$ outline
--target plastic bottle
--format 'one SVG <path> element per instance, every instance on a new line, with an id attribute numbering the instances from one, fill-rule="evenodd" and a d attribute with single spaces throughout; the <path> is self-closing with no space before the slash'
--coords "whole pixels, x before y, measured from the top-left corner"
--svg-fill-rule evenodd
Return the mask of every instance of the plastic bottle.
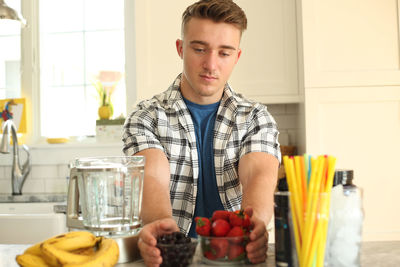
<path id="1" fill-rule="evenodd" d="M 274 194 L 274 210 L 275 232 L 275 257 L 276 267 L 294 267 L 298 266 L 296 255 L 295 247 L 293 242 L 294 238 L 293 234 L 290 230 L 291 216 L 289 205 L 290 192 L 288 192 L 288 187 L 285 178 L 281 178 L 278 183 L 278 189 L 279 191 Z"/>
<path id="2" fill-rule="evenodd" d="M 364 216 L 362 205 L 362 189 L 353 184 L 353 180 L 354 174 L 353 170 L 339 170 L 335 171 L 334 186 L 331 193 L 331 198 L 330 215 L 328 227 L 328 233 L 325 257 L 325 266 L 334 267 L 360 267 L 360 254 L 362 231 L 362 227 Z"/>

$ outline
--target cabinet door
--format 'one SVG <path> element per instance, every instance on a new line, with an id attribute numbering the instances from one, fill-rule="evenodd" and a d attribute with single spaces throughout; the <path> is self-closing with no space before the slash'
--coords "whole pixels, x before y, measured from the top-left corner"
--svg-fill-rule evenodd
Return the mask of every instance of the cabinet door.
<path id="1" fill-rule="evenodd" d="M 394 205 L 400 201 L 398 190 L 400 184 L 398 167 L 399 163 L 400 137 L 400 45 L 399 8 L 400 0 L 373 0 L 369 1 L 357 0 L 302 0 L 302 21 L 304 56 L 305 112 L 306 151 L 311 154 L 329 154 L 337 157 L 337 168 L 352 168 L 355 173 L 355 183 L 364 189 L 363 207 L 366 213 L 363 228 L 363 241 L 400 240 L 400 216 L 398 210 Z"/>
<path id="2" fill-rule="evenodd" d="M 388 86 L 400 84 L 400 29 L 399 25 L 400 15 L 400 0 L 377 0 L 373 1 L 353 0 L 327 0 L 323 1 L 311 0 L 302 0 L 302 26 L 303 32 L 305 87 L 315 87 L 372 86 L 383 85 Z"/>
<path id="3" fill-rule="evenodd" d="M 350 168 L 354 170 L 354 183 L 364 189 L 363 207 L 365 212 L 365 217 L 363 225 L 363 241 L 400 240 L 400 216 L 399 209 L 396 203 L 400 203 L 400 195 L 397 191 L 400 187 L 399 161 L 400 141 L 400 86 L 380 86 L 378 87 L 358 87 L 314 88 L 306 90 L 306 112 L 307 152 L 313 155 L 329 154 L 337 157 L 336 169 Z"/>
<path id="4" fill-rule="evenodd" d="M 187 6 L 194 2 L 193 0 L 170 0 L 166 1 L 152 0 L 135 0 L 135 37 L 136 53 L 135 57 L 136 67 L 136 96 L 137 102 L 141 100 L 148 99 L 154 95 L 165 91 L 182 70 L 182 62 L 177 53 L 175 46 L 175 41 L 180 38 L 181 18 L 183 12 Z"/>
<path id="5" fill-rule="evenodd" d="M 241 43 L 242 51 L 241 57 L 231 77 L 230 82 L 231 86 L 237 91 L 252 99 L 265 103 L 276 103 L 295 102 L 299 101 L 299 96 L 297 66 L 297 47 L 296 24 L 296 0 L 236 0 L 237 4 L 241 6 L 246 13 L 248 20 L 248 29 L 244 32 Z"/>
<path id="6" fill-rule="evenodd" d="M 265 103 L 298 102 L 297 64 L 295 0 L 237 0 L 238 5 L 242 7 L 248 16 L 248 28 L 243 36 L 241 45 L 243 50 L 242 55 L 233 73 L 229 82 L 235 91 L 239 92 L 250 98 Z M 167 89 L 174 79 L 182 70 L 182 62 L 176 51 L 175 42 L 180 36 L 181 16 L 186 7 L 196 1 L 190 0 L 173 0 L 165 1 L 148 0 L 135 2 L 136 60 L 136 72 L 137 100 L 146 99 Z"/>

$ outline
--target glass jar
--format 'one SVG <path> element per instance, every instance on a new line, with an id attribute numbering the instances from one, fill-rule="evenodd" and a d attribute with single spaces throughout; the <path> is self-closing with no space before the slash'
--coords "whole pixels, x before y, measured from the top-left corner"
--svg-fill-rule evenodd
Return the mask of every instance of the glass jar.
<path id="1" fill-rule="evenodd" d="M 362 234 L 362 227 L 364 216 L 362 204 L 362 189 L 353 184 L 353 180 L 354 174 L 353 170 L 336 170 L 335 174 L 334 183 L 331 194 L 330 219 L 329 217 L 328 232 L 325 259 L 325 266 L 334 267 L 356 267 L 360 266 L 360 254 Z"/>

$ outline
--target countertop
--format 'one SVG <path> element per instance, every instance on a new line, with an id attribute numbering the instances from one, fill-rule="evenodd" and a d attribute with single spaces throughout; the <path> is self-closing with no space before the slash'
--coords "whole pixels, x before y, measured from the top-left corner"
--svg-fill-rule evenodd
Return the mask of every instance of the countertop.
<path id="1" fill-rule="evenodd" d="M 366 242 L 362 243 L 361 262 L 361 266 L 392 267 L 396 267 L 400 266 L 400 241 L 381 241 L 379 242 Z M 0 245 L 0 267 L 16 267 L 18 266 L 15 260 L 16 255 L 21 254 L 29 245 Z M 275 266 L 274 245 L 270 244 L 267 261 L 264 263 L 250 266 L 265 267 Z M 142 260 L 130 263 L 116 265 L 119 267 L 141 267 L 145 266 Z M 191 266 L 210 266 L 202 264 L 198 256 L 198 250 Z"/>
<path id="2" fill-rule="evenodd" d="M 0 194 L 0 203 L 44 203 L 57 202 L 61 204 L 67 200 L 67 195 L 64 193 L 55 194 L 53 193 L 35 193 L 33 194 L 12 195 L 8 194 Z"/>

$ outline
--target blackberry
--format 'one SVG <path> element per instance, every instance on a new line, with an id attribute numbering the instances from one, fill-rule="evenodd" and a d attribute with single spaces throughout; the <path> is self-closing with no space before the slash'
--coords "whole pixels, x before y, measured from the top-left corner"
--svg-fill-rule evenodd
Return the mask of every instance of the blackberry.
<path id="1" fill-rule="evenodd" d="M 161 267 L 182 267 L 190 265 L 197 246 L 197 241 L 192 241 L 191 238 L 180 232 L 174 232 L 170 234 L 165 234 L 157 238 L 157 247 L 160 249 L 163 260 L 162 262 Z"/>

